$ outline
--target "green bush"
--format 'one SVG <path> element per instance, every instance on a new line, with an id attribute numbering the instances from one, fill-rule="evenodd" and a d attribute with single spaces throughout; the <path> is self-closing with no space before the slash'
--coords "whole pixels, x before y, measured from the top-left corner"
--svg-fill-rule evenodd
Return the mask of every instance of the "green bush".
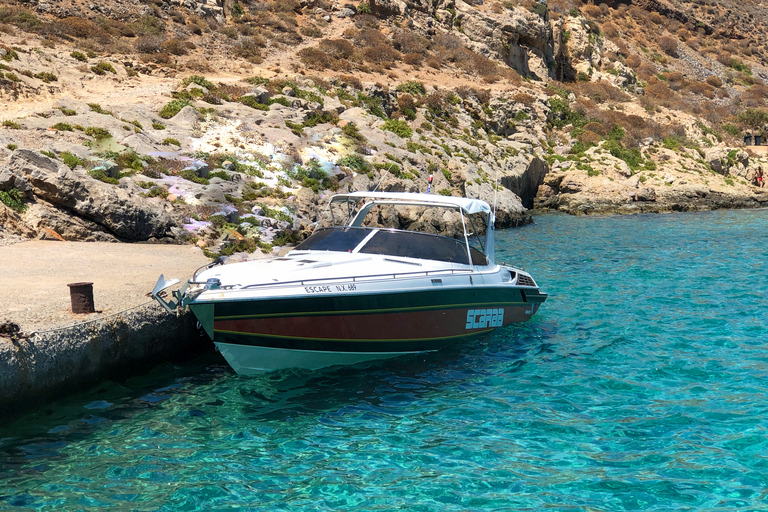
<path id="1" fill-rule="evenodd" d="M 156 186 L 151 188 L 150 188 L 146 194 L 145 193 L 146 197 L 158 197 L 167 198 L 169 194 L 169 190 L 164 187 Z"/>
<path id="2" fill-rule="evenodd" d="M 181 147 L 181 144 L 178 140 L 174 138 L 166 138 L 162 141 L 162 145 L 175 145 Z"/>
<path id="3" fill-rule="evenodd" d="M 88 175 L 102 182 L 111 184 L 115 185 L 119 184 L 119 180 L 117 178 L 113 178 L 109 177 L 105 174 L 104 170 L 96 168 L 88 171 Z"/>
<path id="4" fill-rule="evenodd" d="M 5 75 L 5 77 L 9 80 L 13 82 L 19 82 L 20 80 L 18 77 L 18 76 L 11 72 L 7 72 Z"/>
<path id="5" fill-rule="evenodd" d="M 66 116 L 74 116 L 78 114 L 75 110 L 64 107 L 59 107 L 58 109 Z"/>
<path id="6" fill-rule="evenodd" d="M 768 111 L 760 109 L 748 108 L 737 116 L 738 122 L 752 129 L 760 129 L 766 124 L 768 124 Z M 728 131 L 727 127 L 723 128 Z"/>
<path id="7" fill-rule="evenodd" d="M 633 171 L 639 169 L 644 164 L 644 160 L 640 151 L 638 148 L 626 148 L 619 141 L 612 139 L 604 143 L 603 148 L 608 150 L 611 155 L 624 161 Z"/>
<path id="8" fill-rule="evenodd" d="M 91 126 L 92 127 L 87 127 L 84 131 L 85 134 L 94 138 L 100 140 L 106 139 L 112 137 L 112 134 L 107 130 L 103 128 L 99 127 L 95 127 Z"/>
<path id="9" fill-rule="evenodd" d="M 258 101 L 255 97 L 251 96 L 241 96 L 238 101 L 243 104 L 250 107 L 258 110 L 267 111 L 269 110 L 269 105 L 260 103 Z"/>
<path id="10" fill-rule="evenodd" d="M 176 99 L 167 103 L 160 111 L 158 115 L 164 119 L 169 119 L 173 117 L 181 111 L 182 109 L 191 104 L 186 100 Z"/>
<path id="11" fill-rule="evenodd" d="M 60 122 L 50 127 L 52 129 L 60 131 L 74 131 L 73 127 L 67 123 Z"/>
<path id="12" fill-rule="evenodd" d="M 58 158 L 58 156 L 53 152 L 45 150 L 41 150 L 40 153 L 52 159 L 57 160 Z"/>
<path id="13" fill-rule="evenodd" d="M 277 98 L 271 98 L 269 101 L 269 105 L 275 104 L 279 104 L 288 107 L 292 106 L 290 102 L 287 98 L 283 97 L 279 97 Z"/>
<path id="14" fill-rule="evenodd" d="M 6 149 L 13 151 L 17 149 L 18 147 L 18 145 L 11 143 L 9 143 L 6 147 L 8 148 Z"/>
<path id="15" fill-rule="evenodd" d="M 81 62 L 87 62 L 87 56 L 81 52 L 76 50 L 73 50 L 70 55 L 77 60 Z"/>
<path id="16" fill-rule="evenodd" d="M 5 120 L 2 122 L 2 126 L 7 128 L 14 129 L 21 129 L 21 125 L 20 124 L 10 120 Z"/>
<path id="17" fill-rule="evenodd" d="M 153 121 L 152 124 L 152 128 L 156 130 L 163 130 L 167 127 L 162 123 Z"/>
<path id="18" fill-rule="evenodd" d="M 216 89 L 216 86 L 212 82 L 208 81 L 205 77 L 197 75 L 193 75 L 186 78 L 182 82 L 181 87 L 184 88 L 193 83 L 197 85 L 206 89 L 211 90 Z"/>
<path id="19" fill-rule="evenodd" d="M 113 116 L 114 114 L 110 111 L 102 109 L 102 107 L 97 103 L 88 103 L 88 105 L 92 111 L 105 115 L 108 115 Z"/>
<path id="20" fill-rule="evenodd" d="M 79 165 L 83 165 L 83 161 L 81 159 L 69 152 L 62 152 L 60 155 L 64 163 L 69 167 L 73 169 Z"/>
<path id="21" fill-rule="evenodd" d="M 113 67 L 111 63 L 104 61 L 100 61 L 95 65 L 91 67 L 91 71 L 99 75 L 103 75 L 108 72 L 115 74 L 116 72 L 115 68 Z"/>
<path id="22" fill-rule="evenodd" d="M 338 166 L 345 166 L 358 172 L 366 172 L 371 169 L 371 165 L 362 157 L 358 155 L 349 155 L 344 157 L 343 157 L 336 162 Z"/>
<path id="23" fill-rule="evenodd" d="M 383 125 L 383 129 L 390 131 L 403 138 L 410 138 L 413 132 L 406 122 L 396 119 L 387 119 Z"/>
<path id="24" fill-rule="evenodd" d="M 58 80 L 58 78 L 55 74 L 48 72 L 40 72 L 33 75 L 35 79 L 36 78 L 41 80 L 45 83 L 49 83 Z"/>
<path id="25" fill-rule="evenodd" d="M 427 94 L 424 86 L 421 82 L 415 81 L 407 81 L 397 86 L 396 89 L 397 91 L 407 93 L 413 96 L 421 96 Z"/>
<path id="26" fill-rule="evenodd" d="M 438 192 L 439 195 L 446 196 L 450 196 L 452 195 L 452 191 L 449 189 L 440 189 Z"/>
<path id="27" fill-rule="evenodd" d="M 205 178 L 202 178 L 197 175 L 193 169 L 185 169 L 180 171 L 178 175 L 183 178 L 198 184 L 207 185 L 209 184 L 209 180 Z"/>
<path id="28" fill-rule="evenodd" d="M 13 188 L 7 191 L 0 191 L 0 202 L 1 202 L 11 209 L 17 212 L 22 213 L 27 209 L 27 205 L 23 201 L 23 195 L 17 188 Z"/>

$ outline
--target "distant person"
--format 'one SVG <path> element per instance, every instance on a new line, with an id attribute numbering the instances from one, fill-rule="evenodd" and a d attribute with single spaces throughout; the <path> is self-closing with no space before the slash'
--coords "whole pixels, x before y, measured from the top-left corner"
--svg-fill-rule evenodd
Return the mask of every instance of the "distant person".
<path id="1" fill-rule="evenodd" d="M 755 177 L 755 183 L 757 187 L 762 188 L 764 187 L 764 181 L 765 183 L 762 167 L 758 167 Z"/>

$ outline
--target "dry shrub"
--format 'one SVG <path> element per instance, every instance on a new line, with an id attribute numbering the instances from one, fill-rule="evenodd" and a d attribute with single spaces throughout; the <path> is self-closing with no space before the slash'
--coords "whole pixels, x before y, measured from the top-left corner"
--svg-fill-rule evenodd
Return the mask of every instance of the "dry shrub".
<path id="1" fill-rule="evenodd" d="M 718 62 L 725 66 L 730 66 L 733 60 L 733 57 L 731 53 L 725 52 L 721 52 L 723 53 L 718 54 L 717 59 Z"/>
<path id="2" fill-rule="evenodd" d="M 437 34 L 434 38 L 434 47 L 440 47 L 444 49 L 453 50 L 462 48 L 463 44 L 461 40 L 456 36 L 452 34 L 448 33 L 443 34 Z"/>
<path id="3" fill-rule="evenodd" d="M 597 18 L 602 17 L 603 13 L 601 8 L 596 5 L 589 4 L 582 7 L 581 11 L 585 16 L 593 18 Z"/>
<path id="4" fill-rule="evenodd" d="M 712 76 L 707 77 L 706 82 L 710 85 L 716 88 L 718 88 L 722 87 L 723 83 L 721 79 L 717 76 L 714 75 Z"/>
<path id="5" fill-rule="evenodd" d="M 668 36 L 662 36 L 658 41 L 659 46 L 664 53 L 670 56 L 675 57 L 677 56 L 678 48 L 678 41 L 676 38 Z"/>
<path id="6" fill-rule="evenodd" d="M 643 80 L 647 81 L 652 77 L 656 75 L 657 71 L 656 66 L 649 62 L 645 61 L 636 69 L 636 71 L 639 77 Z"/>
<path id="7" fill-rule="evenodd" d="M 665 74 L 667 80 L 671 89 L 675 91 L 679 91 L 685 84 L 685 79 L 681 72 L 670 72 Z"/>
<path id="8" fill-rule="evenodd" d="M 675 32 L 675 34 L 680 40 L 685 41 L 686 41 L 691 38 L 691 33 L 685 28 L 681 28 Z"/>
<path id="9" fill-rule="evenodd" d="M 297 55 L 302 63 L 310 69 L 321 70 L 327 69 L 331 67 L 331 60 L 326 53 L 316 48 L 308 47 L 297 52 Z"/>
<path id="10" fill-rule="evenodd" d="M 502 74 L 504 79 L 514 86 L 519 86 L 524 82 L 521 76 L 515 69 L 511 68 L 504 68 Z"/>
<path id="11" fill-rule="evenodd" d="M 347 85 L 355 89 L 360 90 L 363 88 L 362 83 L 358 77 L 351 75 L 338 75 L 338 80 Z"/>
<path id="12" fill-rule="evenodd" d="M 599 135 L 604 136 L 607 134 L 607 130 L 600 122 L 593 121 L 586 124 L 583 128 L 586 131 L 590 131 Z"/>
<path id="13" fill-rule="evenodd" d="M 646 95 L 655 98 L 665 100 L 663 99 L 668 99 L 672 96 L 672 91 L 668 83 L 655 77 L 651 77 L 645 90 Z"/>
<path id="14" fill-rule="evenodd" d="M 300 32 L 303 36 L 314 38 L 318 38 L 322 37 L 323 33 L 319 28 L 311 24 L 309 24 L 300 28 Z"/>
<path id="15" fill-rule="evenodd" d="M 177 56 L 187 55 L 187 50 L 185 42 L 182 40 L 177 38 L 173 38 L 168 40 L 164 42 L 162 46 L 164 51 L 170 54 Z"/>
<path id="16" fill-rule="evenodd" d="M 424 55 L 417 53 L 412 53 L 403 55 L 402 59 L 404 63 L 413 66 L 420 66 L 424 59 Z"/>
<path id="17" fill-rule="evenodd" d="M 585 145 L 595 145 L 603 139 L 602 136 L 592 131 L 586 130 L 580 134 L 577 138 L 580 142 Z M 599 125 L 599 123 L 594 123 L 592 124 L 598 124 L 602 129 L 602 125 Z"/>
<path id="18" fill-rule="evenodd" d="M 343 39 L 325 39 L 319 42 L 318 49 L 329 57 L 335 59 L 348 59 L 354 54 L 354 47 L 350 42 Z"/>
<path id="19" fill-rule="evenodd" d="M 379 20 L 375 16 L 368 14 L 360 14 L 354 17 L 355 22 L 355 26 L 360 29 L 369 28 L 376 29 L 379 25 Z"/>
<path id="20" fill-rule="evenodd" d="M 638 69 L 642 62 L 642 60 L 639 55 L 635 54 L 630 54 L 632 55 L 627 56 L 626 61 L 625 60 L 626 65 L 634 70 Z"/>
<path id="21" fill-rule="evenodd" d="M 450 104 L 448 94 L 444 91 L 436 91 L 427 96 L 423 101 L 423 105 L 430 110 L 432 114 L 439 117 L 448 114 Z"/>
<path id="22" fill-rule="evenodd" d="M 222 97 L 226 96 L 232 99 L 233 101 L 237 101 L 241 96 L 251 91 L 252 87 L 233 85 L 235 84 L 223 84 L 218 87 L 216 91 L 217 94 Z"/>
<path id="23" fill-rule="evenodd" d="M 80 17 L 67 17 L 58 21 L 57 24 L 62 33 L 71 36 L 81 38 L 85 38 L 94 36 L 103 31 L 94 22 Z"/>
<path id="24" fill-rule="evenodd" d="M 287 13 L 279 12 L 281 13 L 276 13 L 276 17 L 283 22 L 288 26 L 298 27 L 298 22 L 294 13 Z"/>
<path id="25" fill-rule="evenodd" d="M 185 62 L 185 66 L 190 70 L 200 72 L 208 72 L 212 70 L 211 66 L 206 59 L 201 57 L 202 58 L 194 58 L 190 59 Z"/>
<path id="26" fill-rule="evenodd" d="M 697 81 L 693 81 L 688 85 L 688 89 L 691 93 L 700 95 L 710 99 L 715 98 L 714 87 L 706 82 Z"/>
<path id="27" fill-rule="evenodd" d="M 393 65 L 396 61 L 400 60 L 401 56 L 400 53 L 389 45 L 379 45 L 370 47 L 363 48 L 362 53 L 364 60 L 370 64 L 382 66 L 387 69 Z"/>
<path id="28" fill-rule="evenodd" d="M 233 26 L 222 26 L 218 28 L 218 32 L 222 34 L 231 39 L 237 40 L 239 36 L 239 32 L 237 27 Z"/>
<path id="29" fill-rule="evenodd" d="M 586 96 L 596 102 L 601 103 L 608 101 L 623 102 L 628 102 L 631 98 L 627 93 L 605 81 L 597 81 L 595 82 L 580 82 L 574 85 L 578 95 Z"/>
<path id="30" fill-rule="evenodd" d="M 763 107 L 765 104 L 765 99 L 768 98 L 768 86 L 761 84 L 759 85 L 755 85 L 746 90 L 742 95 L 742 102 L 744 107 L 752 108 L 757 107 Z"/>
<path id="31" fill-rule="evenodd" d="M 398 94 L 397 99 L 397 103 L 400 110 L 404 112 L 407 108 L 415 112 L 417 106 L 415 100 L 410 94 L 404 93 L 402 94 Z"/>
<path id="32" fill-rule="evenodd" d="M 610 22 L 603 24 L 602 28 L 605 35 L 609 38 L 616 38 L 620 36 L 620 33 L 617 27 L 613 23 Z"/>
<path id="33" fill-rule="evenodd" d="M 396 49 L 406 54 L 426 54 L 427 51 L 430 45 L 428 40 L 416 34 L 409 30 L 401 30 L 393 36 L 392 41 Z"/>
<path id="34" fill-rule="evenodd" d="M 15 33 L 13 26 L 4 23 L 0 23 L 0 32 L 5 33 L 10 35 L 14 35 Z"/>
<path id="35" fill-rule="evenodd" d="M 657 12 L 651 12 L 648 18 L 651 22 L 657 25 L 662 25 L 666 22 L 666 18 Z"/>
<path id="36" fill-rule="evenodd" d="M 532 105 L 535 101 L 535 97 L 525 92 L 518 92 L 511 98 L 514 102 L 526 105 Z"/>
<path id="37" fill-rule="evenodd" d="M 140 53 L 140 60 L 145 63 L 153 63 L 165 65 L 169 65 L 171 62 L 171 58 L 169 54 L 165 53 Z"/>
<path id="38" fill-rule="evenodd" d="M 377 47 L 387 45 L 389 45 L 389 41 L 387 37 L 378 30 L 367 28 L 359 31 L 354 38 L 354 45 L 360 47 Z"/>
<path id="39" fill-rule="evenodd" d="M 270 5 L 270 9 L 274 12 L 279 12 L 286 13 L 296 11 L 294 12 L 299 12 L 301 9 L 301 3 L 297 0 L 276 0 Z"/>
<path id="40" fill-rule="evenodd" d="M 427 66 L 434 69 L 440 69 L 442 66 L 441 62 L 437 57 L 433 56 L 427 58 L 426 63 Z"/>
<path id="41" fill-rule="evenodd" d="M 262 38 L 257 36 L 258 37 L 245 37 L 240 40 L 237 45 L 233 48 L 235 55 L 246 60 L 251 63 L 258 64 L 262 62 L 263 58 L 261 54 L 261 49 L 266 43 Z"/>
<path id="42" fill-rule="evenodd" d="M 472 87 L 464 86 L 460 86 L 455 89 L 455 93 L 460 97 L 465 100 L 469 98 L 474 98 L 478 103 L 482 105 L 486 104 L 490 101 L 491 93 L 491 89 L 479 89 Z"/>
<path id="43" fill-rule="evenodd" d="M 163 45 L 166 39 L 162 36 L 156 35 L 151 35 L 149 36 L 143 36 L 138 38 L 135 43 L 136 51 L 143 54 L 149 54 L 160 53 L 163 49 Z"/>

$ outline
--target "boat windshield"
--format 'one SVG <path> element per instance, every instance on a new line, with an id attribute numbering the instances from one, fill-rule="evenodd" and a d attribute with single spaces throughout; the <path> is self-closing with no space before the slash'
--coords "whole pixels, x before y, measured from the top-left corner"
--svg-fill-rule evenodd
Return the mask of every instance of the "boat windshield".
<path id="1" fill-rule="evenodd" d="M 367 228 L 345 227 L 336 227 L 334 228 L 323 228 L 319 229 L 311 236 L 296 247 L 295 250 L 308 250 L 325 251 L 350 252 L 355 249 L 364 238 L 370 234 L 372 230 Z"/>
<path id="2" fill-rule="evenodd" d="M 367 254 L 374 254 L 468 264 L 467 250 L 463 241 L 439 235 L 388 229 L 348 227 L 322 228 L 298 246 L 294 250 L 353 252 L 365 238 L 373 234 L 357 252 Z M 471 247 L 472 263 L 476 265 L 488 265 L 485 255 Z"/>

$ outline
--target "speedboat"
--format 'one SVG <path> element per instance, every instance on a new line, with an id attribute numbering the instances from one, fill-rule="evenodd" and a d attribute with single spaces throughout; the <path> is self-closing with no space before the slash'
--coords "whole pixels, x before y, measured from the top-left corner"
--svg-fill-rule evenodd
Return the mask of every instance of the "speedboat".
<path id="1" fill-rule="evenodd" d="M 467 338 L 530 319 L 547 297 L 527 271 L 494 262 L 494 212 L 483 200 L 415 193 L 355 192 L 331 196 L 327 210 L 333 222 L 327 227 L 317 227 L 312 235 L 284 256 L 219 265 L 217 261 L 199 269 L 168 301 L 161 292 L 181 282 L 160 277 L 151 295 L 167 310 L 188 307 L 237 374 L 248 375 L 287 368 L 315 369 L 438 350 Z M 452 229 L 453 236 L 429 232 L 441 227 Z M 407 230 L 407 225 L 416 226 L 420 231 Z M 341 223 L 335 220 L 338 214 L 345 218 Z"/>

